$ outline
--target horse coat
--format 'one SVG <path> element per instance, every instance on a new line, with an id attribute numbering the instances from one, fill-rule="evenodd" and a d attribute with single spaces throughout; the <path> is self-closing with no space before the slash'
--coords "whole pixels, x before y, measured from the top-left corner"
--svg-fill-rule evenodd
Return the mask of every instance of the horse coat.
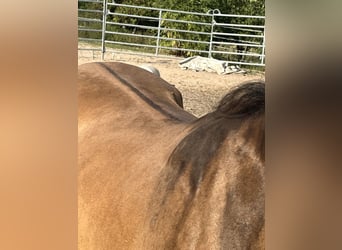
<path id="1" fill-rule="evenodd" d="M 79 153 L 78 157 L 79 173 L 78 183 L 79 193 L 78 204 L 79 224 L 78 231 L 80 249 L 264 249 L 264 84 L 256 82 L 246 83 L 230 92 L 224 97 L 215 111 L 199 119 L 182 109 L 182 97 L 180 92 L 161 78 L 141 68 L 121 63 L 86 63 L 79 67 L 78 90 Z"/>

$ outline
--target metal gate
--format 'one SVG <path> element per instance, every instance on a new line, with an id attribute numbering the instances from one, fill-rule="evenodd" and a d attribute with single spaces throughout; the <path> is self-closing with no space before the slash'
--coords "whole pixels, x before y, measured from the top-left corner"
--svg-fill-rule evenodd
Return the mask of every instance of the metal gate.
<path id="1" fill-rule="evenodd" d="M 105 52 L 114 52 L 147 53 L 157 56 L 161 55 L 186 56 L 200 55 L 224 60 L 231 64 L 261 66 L 265 66 L 265 16 L 255 16 L 222 14 L 219 9 L 211 10 L 206 13 L 200 13 L 120 4 L 110 0 L 97 1 L 93 0 L 79 0 L 78 21 L 79 41 L 98 46 L 78 48 L 81 50 L 94 50 L 101 51 L 103 60 Z"/>

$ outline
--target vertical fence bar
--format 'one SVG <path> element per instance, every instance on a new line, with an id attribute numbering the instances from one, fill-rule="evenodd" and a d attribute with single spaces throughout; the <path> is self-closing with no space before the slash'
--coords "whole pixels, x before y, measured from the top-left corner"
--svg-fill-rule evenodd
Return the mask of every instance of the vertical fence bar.
<path id="1" fill-rule="evenodd" d="M 263 40 L 262 51 L 261 64 L 264 64 L 265 54 L 265 31 L 264 29 L 263 36 Z"/>
<path id="2" fill-rule="evenodd" d="M 219 9 L 213 9 L 215 10 L 210 10 L 206 13 L 208 14 L 212 14 L 211 26 L 210 41 L 208 54 L 208 58 L 212 58 L 213 39 L 214 28 L 216 24 L 215 17 L 216 13 L 218 15 L 222 14 L 221 13 Z"/>
<path id="3" fill-rule="evenodd" d="M 156 48 L 156 50 L 155 55 L 157 56 L 159 52 L 160 38 L 161 29 L 162 15 L 162 11 L 160 8 L 159 13 L 158 29 L 157 37 Z"/>
<path id="4" fill-rule="evenodd" d="M 212 53 L 211 55 L 212 51 L 213 35 L 215 23 L 214 15 L 214 11 L 213 10 L 212 15 L 211 28 L 210 39 L 209 50 L 208 54 L 208 58 L 212 58 Z"/>
<path id="5" fill-rule="evenodd" d="M 101 57 L 102 61 L 104 60 L 104 56 L 106 51 L 105 44 L 106 25 L 107 9 L 107 0 L 103 0 L 103 12 L 102 29 L 102 36 L 101 40 L 102 44 L 102 51 L 101 49 L 102 54 Z"/>

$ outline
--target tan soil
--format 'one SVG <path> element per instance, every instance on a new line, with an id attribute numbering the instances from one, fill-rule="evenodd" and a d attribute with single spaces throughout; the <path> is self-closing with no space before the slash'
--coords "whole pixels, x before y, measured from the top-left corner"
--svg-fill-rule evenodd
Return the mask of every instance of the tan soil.
<path id="1" fill-rule="evenodd" d="M 182 92 L 184 104 L 184 109 L 198 117 L 202 116 L 213 110 L 222 97 L 228 92 L 230 88 L 244 82 L 251 80 L 256 80 L 265 79 L 264 73 L 248 73 L 244 75 L 235 73 L 227 75 L 219 75 L 215 73 L 203 72 L 197 72 L 189 70 L 183 70 L 177 65 L 182 58 L 166 57 L 156 57 L 148 55 L 141 55 L 121 53 L 115 52 L 116 53 L 107 52 L 105 56 L 105 61 L 115 61 L 122 62 L 134 65 L 151 65 L 155 67 L 160 71 L 161 77 L 178 88 Z M 78 61 L 79 65 L 84 63 L 101 60 L 101 54 L 97 51 L 79 51 L 79 57 Z"/>

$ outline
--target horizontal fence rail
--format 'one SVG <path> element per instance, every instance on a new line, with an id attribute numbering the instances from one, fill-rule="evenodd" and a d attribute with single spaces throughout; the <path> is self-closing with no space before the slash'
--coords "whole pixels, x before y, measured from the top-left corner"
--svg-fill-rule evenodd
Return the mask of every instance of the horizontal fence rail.
<path id="1" fill-rule="evenodd" d="M 199 55 L 226 61 L 231 64 L 258 66 L 265 66 L 265 16 L 259 16 L 223 14 L 217 9 L 202 13 L 190 12 L 121 4 L 116 3 L 110 0 L 78 0 L 78 40 L 89 44 L 89 48 L 84 46 L 78 50 L 95 50 L 101 51 L 103 60 L 105 52 L 130 51 L 137 53 L 147 53 L 155 55 L 169 55 L 185 57 Z M 95 49 L 93 45 L 99 45 Z"/>

